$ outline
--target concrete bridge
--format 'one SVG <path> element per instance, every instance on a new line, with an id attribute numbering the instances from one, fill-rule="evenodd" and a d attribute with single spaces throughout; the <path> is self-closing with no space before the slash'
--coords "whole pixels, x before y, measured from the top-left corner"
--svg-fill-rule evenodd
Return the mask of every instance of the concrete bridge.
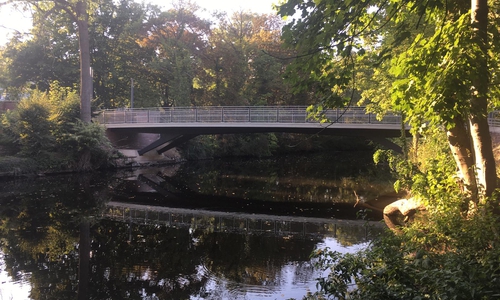
<path id="1" fill-rule="evenodd" d="M 367 113 L 364 108 L 354 107 L 343 109 L 326 110 L 325 115 L 326 122 L 322 123 L 309 117 L 306 106 L 249 106 L 245 107 L 231 106 L 218 106 L 216 107 L 184 107 L 106 110 L 100 111 L 96 120 L 106 126 L 108 135 L 110 139 L 116 147 L 138 149 L 138 154 L 142 155 L 155 149 L 160 154 L 182 143 L 199 135 L 228 134 L 255 133 L 267 133 L 276 132 L 344 136 L 355 136 L 370 140 L 398 151 L 398 147 L 385 138 L 401 137 L 401 116 L 389 114 L 379 121 L 373 114 Z M 409 136 L 409 127 L 404 129 Z"/>

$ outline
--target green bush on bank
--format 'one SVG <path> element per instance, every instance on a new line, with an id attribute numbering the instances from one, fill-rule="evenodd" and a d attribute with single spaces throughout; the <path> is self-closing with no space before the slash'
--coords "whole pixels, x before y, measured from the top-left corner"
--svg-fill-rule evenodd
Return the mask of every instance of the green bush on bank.
<path id="1" fill-rule="evenodd" d="M 469 219 L 459 218 L 455 216 L 434 216 L 424 222 L 418 221 L 398 236 L 389 231 L 373 241 L 369 248 L 354 254 L 341 254 L 327 250 L 315 252 L 314 256 L 318 267 L 329 272 L 328 276 L 320 279 L 318 283 L 322 292 L 308 297 L 305 299 L 322 299 L 325 295 L 343 299 L 496 299 L 500 299 L 500 255 L 498 234 L 492 224 L 498 224 L 498 217 L 487 214 Z M 448 220 L 439 226 L 439 231 L 434 228 L 436 223 L 443 223 L 443 220 Z"/>
<path id="2" fill-rule="evenodd" d="M 36 161 L 30 158 L 25 157 L 7 156 L 0 156 L 0 174 L 20 175 L 24 173 L 35 173 L 37 170 Z"/>
<path id="3" fill-rule="evenodd" d="M 108 158 L 111 151 L 111 146 L 104 133 L 104 128 L 94 123 L 87 124 L 78 120 L 80 103 L 79 97 L 74 89 L 60 87 L 56 82 L 52 84 L 49 92 L 33 91 L 30 96 L 20 101 L 16 110 L 6 112 L 1 116 L 0 139 L 0 144 L 5 153 L 14 157 L 0 161 L 0 169 L 9 170 L 10 161 L 23 159 L 32 161 L 33 166 L 29 168 L 21 168 L 30 174 L 34 169 L 38 171 L 85 170 L 94 169 L 108 163 Z"/>
<path id="4" fill-rule="evenodd" d="M 405 227 L 397 234 L 389 230 L 373 240 L 368 249 L 352 254 L 341 254 L 328 249 L 316 251 L 313 256 L 319 269 L 325 271 L 328 275 L 317 280 L 320 292 L 306 296 L 305 299 L 409 299 L 500 299 L 500 245 L 499 216 L 490 209 L 479 207 L 474 214 L 464 215 L 462 205 L 465 196 L 454 174 L 453 159 L 446 144 L 442 133 L 434 132 L 422 137 L 410 160 L 389 156 L 389 163 L 400 179 L 396 185 L 400 189 L 408 189 L 425 203 L 426 211 L 417 213 L 414 220 Z"/>

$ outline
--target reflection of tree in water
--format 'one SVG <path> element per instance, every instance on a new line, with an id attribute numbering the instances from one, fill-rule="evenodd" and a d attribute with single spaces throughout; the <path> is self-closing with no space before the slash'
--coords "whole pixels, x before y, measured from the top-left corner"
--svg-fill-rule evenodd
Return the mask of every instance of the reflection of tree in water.
<path id="1" fill-rule="evenodd" d="M 302 262 L 309 261 L 309 255 L 318 241 L 314 239 L 298 238 L 287 236 L 280 237 L 255 234 L 237 234 L 225 232 L 217 232 L 207 235 L 200 236 L 201 241 L 199 247 L 205 255 L 204 260 L 204 265 L 211 273 L 216 275 L 221 278 L 226 278 L 231 280 L 236 284 L 261 285 L 279 285 L 281 278 L 280 272 L 285 265 L 292 261 L 297 262 Z"/>
<path id="2" fill-rule="evenodd" d="M 225 160 L 205 162 L 195 162 L 182 165 L 181 169 L 175 176 L 171 178 L 172 182 L 180 182 L 187 189 L 201 194 L 238 197 L 246 199 L 257 199 L 269 201 L 319 202 L 354 203 L 357 199 L 354 192 L 368 200 L 386 192 L 394 192 L 387 172 L 378 170 L 373 164 L 371 153 L 359 153 L 331 153 L 327 155 L 320 155 L 304 157 L 300 156 L 246 161 L 242 160 Z"/>
<path id="3" fill-rule="evenodd" d="M 95 219 L 107 197 L 109 181 L 79 175 L 75 177 L 49 177 L 31 182 L 14 182 L 0 183 L 0 230 L 2 251 L 5 255 L 6 268 L 13 278 L 19 278 L 25 274 L 32 287 L 31 298 L 36 299 L 75 299 L 79 288 L 79 250 L 80 223 L 89 229 L 89 236 L 92 241 L 91 248 L 88 294 L 88 299 L 140 299 L 155 294 L 161 299 L 184 299 L 208 289 L 211 280 L 218 279 L 225 281 L 227 285 L 218 285 L 210 292 L 212 296 L 223 293 L 225 289 L 245 285 L 280 285 L 284 279 L 283 270 L 289 267 L 295 271 L 294 280 L 300 282 L 310 278 L 313 271 L 307 257 L 321 238 L 299 237 L 289 235 L 275 236 L 251 232 L 240 234 L 222 231 L 217 226 L 224 223 L 217 223 L 213 217 L 205 217 L 215 225 L 201 228 L 201 219 L 194 219 L 191 228 L 174 228 L 156 224 L 146 225 Z M 342 244 L 354 243 L 363 240 L 364 234 L 357 229 L 343 228 L 335 230 Z M 347 238 L 354 235 L 355 239 Z"/>
<path id="4" fill-rule="evenodd" d="M 215 277 L 230 280 L 229 286 L 241 283 L 255 285 L 279 285 L 281 269 L 290 261 L 309 261 L 308 255 L 318 241 L 309 239 L 297 239 L 286 237 L 265 237 L 254 235 L 245 235 L 207 230 L 174 229 L 161 225 L 141 225 L 104 220 L 94 227 L 95 236 L 92 248 L 92 261 L 93 269 L 91 289 L 103 298 L 124 297 L 143 289 L 147 295 L 155 295 L 162 299 L 186 299 L 204 289 L 208 279 Z M 313 272 L 310 268 L 302 268 Z"/>
<path id="5" fill-rule="evenodd" d="M 6 269 L 14 279 L 23 274 L 31 274 L 25 277 L 32 285 L 30 298 L 35 299 L 71 299 L 75 298 L 78 282 L 77 274 L 78 266 L 78 253 L 76 245 L 78 241 L 78 226 L 83 217 L 94 213 L 103 203 L 102 198 L 95 195 L 106 195 L 98 192 L 102 187 L 92 180 L 92 176 L 78 176 L 50 177 L 29 181 L 25 180 L 19 181 L 2 182 L 0 190 L 4 191 L 0 197 L 1 217 L 0 233 L 2 250 L 5 256 Z M 92 185 L 92 189 L 87 188 Z"/>
<path id="6" fill-rule="evenodd" d="M 161 299 L 186 299 L 203 285 L 204 279 L 197 278 L 197 267 L 200 261 L 200 254 L 193 245 L 188 229 L 175 229 L 160 225 L 141 225 L 103 220 L 94 228 L 95 234 L 92 246 L 92 260 L 93 270 L 91 288 L 99 297 L 117 299 L 127 298 L 132 299 L 139 295 L 138 291 L 144 290 L 147 295 L 155 294 Z"/>
<path id="7" fill-rule="evenodd" d="M 336 227 L 335 240 L 342 246 L 346 247 L 355 245 L 367 242 L 384 231 L 386 227 L 380 226 L 375 226 L 366 224 L 365 226 L 340 226 Z"/>

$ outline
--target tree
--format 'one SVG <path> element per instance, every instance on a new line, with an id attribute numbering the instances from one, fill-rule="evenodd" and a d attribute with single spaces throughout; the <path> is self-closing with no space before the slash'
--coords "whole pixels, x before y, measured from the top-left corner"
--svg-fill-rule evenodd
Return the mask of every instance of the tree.
<path id="1" fill-rule="evenodd" d="M 302 104 L 307 102 L 307 97 L 290 97 L 289 86 L 283 82 L 283 76 L 284 70 L 289 61 L 281 58 L 288 50 L 283 49 L 283 44 L 280 37 L 282 22 L 278 17 L 271 15 L 262 15 L 244 11 L 240 11 L 231 15 L 221 14 L 215 14 L 216 24 L 212 29 L 208 39 L 208 44 L 200 56 L 203 69 L 196 78 L 201 90 L 199 99 L 201 103 L 206 103 L 210 105 L 267 105 L 289 103 L 293 101 Z"/>
<path id="2" fill-rule="evenodd" d="M 125 107 L 129 104 L 131 79 L 134 81 L 134 107 L 153 107 L 159 105 L 161 94 L 151 70 L 150 63 L 155 54 L 154 49 L 141 46 L 141 42 L 147 34 L 151 21 L 157 18 L 160 13 L 157 7 L 136 3 L 130 0 L 124 0 L 118 1 L 107 0 L 100 1 L 92 16 L 92 21 L 89 28 L 91 36 L 91 55 L 93 66 L 95 101 L 95 105 L 107 108 Z"/>
<path id="3" fill-rule="evenodd" d="M 279 6 L 279 14 L 290 19 L 283 31 L 283 39 L 297 51 L 298 58 L 289 70 L 290 78 L 296 85 L 296 91 L 313 90 L 320 98 L 317 109 L 332 107 L 344 107 L 352 104 L 350 91 L 357 89 L 356 75 L 361 61 L 368 62 L 370 57 L 372 70 L 384 72 L 385 88 L 379 90 L 390 91 L 391 97 L 375 92 L 370 95 L 364 94 L 365 101 L 379 99 L 379 103 L 371 103 L 381 111 L 388 109 L 402 113 L 415 134 L 427 127 L 443 127 L 448 133 L 448 142 L 472 204 L 489 199 L 496 187 L 496 171 L 487 119 L 488 108 L 491 104 L 490 73 L 496 66 L 488 63 L 491 43 L 487 35 L 495 33 L 496 29 L 488 23 L 488 4 L 486 0 L 473 1 L 472 6 L 464 1 L 332 1 L 328 0 L 306 1 L 291 0 Z M 300 12 L 302 17 L 295 17 Z"/>
<path id="4" fill-rule="evenodd" d="M 161 97 L 156 79 L 151 71 L 151 61 L 155 54 L 155 48 L 143 47 L 140 42 L 147 35 L 153 20 L 157 19 L 160 13 L 159 8 L 151 5 L 138 4 L 130 0 L 113 1 L 105 0 L 93 3 L 89 16 L 90 52 L 93 77 L 93 90 L 96 100 L 91 104 L 104 108 L 126 107 L 130 97 L 130 79 L 133 77 L 137 106 L 158 106 Z M 9 88 L 12 89 L 28 85 L 32 88 L 46 90 L 52 81 L 57 80 L 62 86 L 73 87 L 78 80 L 80 56 L 78 35 L 78 28 L 70 14 L 60 11 L 51 1 L 37 3 L 33 15 L 34 25 L 29 39 L 14 38 L 5 49 L 5 55 L 9 60 L 5 62 L 10 72 Z"/>
<path id="5" fill-rule="evenodd" d="M 71 22 L 66 18 L 65 14 L 53 14 L 47 15 L 41 12 L 35 12 L 33 16 L 37 21 L 31 32 L 33 37 L 27 40 L 23 40 L 19 38 L 13 38 L 6 47 L 5 54 L 8 73 L 9 79 L 8 87 L 22 87 L 28 85 L 32 88 L 36 87 L 41 90 L 46 91 L 49 87 L 51 82 L 58 81 L 61 85 L 71 87 L 78 81 L 79 69 L 78 41 L 76 37 L 76 32 L 73 30 Z"/>
<path id="6" fill-rule="evenodd" d="M 143 47 L 151 49 L 154 54 L 152 58 L 149 71 L 154 75 L 163 92 L 164 101 L 163 106 L 190 106 L 193 102 L 192 92 L 193 90 L 193 81 L 199 71 L 200 54 L 206 46 L 206 39 L 210 31 L 210 22 L 198 17 L 195 13 L 200 9 L 197 5 L 189 1 L 180 1 L 175 3 L 173 8 L 165 12 L 160 13 L 156 18 L 152 18 L 148 24 L 148 35 L 143 38 L 140 43 Z"/>
<path id="7" fill-rule="evenodd" d="M 78 34 L 80 62 L 80 119 L 86 123 L 91 123 L 91 111 L 92 83 L 90 57 L 88 21 L 88 9 L 89 9 L 87 0 L 55 0 L 49 1 L 54 5 L 51 7 L 44 5 L 46 1 L 19 0 L 19 2 L 30 5 L 36 9 L 43 9 L 47 14 L 65 12 L 71 18 L 76 26 Z M 14 1 L 6 1 L 4 2 L 0 2 L 0 7 L 12 2 Z"/>

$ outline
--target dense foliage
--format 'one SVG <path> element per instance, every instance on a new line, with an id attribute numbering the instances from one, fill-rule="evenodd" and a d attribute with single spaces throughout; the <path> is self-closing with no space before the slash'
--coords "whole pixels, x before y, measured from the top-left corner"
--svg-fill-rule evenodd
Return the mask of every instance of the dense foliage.
<path id="1" fill-rule="evenodd" d="M 443 132 L 436 132 L 422 138 L 413 153 L 416 164 L 396 156 L 387 157 L 390 165 L 399 179 L 396 184 L 396 188 L 410 190 L 412 195 L 419 198 L 426 206 L 426 210 L 418 213 L 410 218 L 410 222 L 395 232 L 389 230 L 371 242 L 368 248 L 358 253 L 343 255 L 328 249 L 313 253 L 318 268 L 326 271 L 327 276 L 318 279 L 319 293 L 309 295 L 307 299 L 324 299 L 333 296 L 339 299 L 496 299 L 500 297 L 500 256 L 498 226 L 500 221 L 497 212 L 479 207 L 480 213 L 464 215 L 463 204 L 463 188 L 453 175 L 455 167 Z M 376 158 L 381 160 L 388 153 L 380 153 Z"/>
<path id="2" fill-rule="evenodd" d="M 500 295 L 500 278 L 499 267 L 500 253 L 498 246 L 499 238 L 491 223 L 498 223 L 498 218 L 490 215 L 476 216 L 468 220 L 458 217 L 440 215 L 424 221 L 417 221 L 413 227 L 401 235 L 385 234 L 374 242 L 369 249 L 353 254 L 342 255 L 326 250 L 314 254 L 320 267 L 329 271 L 329 277 L 320 279 L 319 285 L 324 293 L 342 299 L 497 299 Z M 321 295 L 312 296 L 308 299 L 323 299 Z M 444 218 L 448 223 L 442 223 Z"/>
<path id="3" fill-rule="evenodd" d="M 488 110 L 496 107 L 499 99 L 497 83 L 498 65 L 498 1 L 340 1 L 326 0 L 310 1 L 288 0 L 279 7 L 279 13 L 288 20 L 283 30 L 283 40 L 297 52 L 297 60 L 289 66 L 287 75 L 297 91 L 312 90 L 322 98 L 311 111 L 319 114 L 331 107 L 343 107 L 360 103 L 381 115 L 389 111 L 400 113 L 411 126 L 415 139 L 410 153 L 404 158 L 380 151 L 375 158 L 381 161 L 384 156 L 399 178 L 395 185 L 397 190 L 404 190 L 426 208 L 425 212 L 405 216 L 410 223 L 405 227 L 383 235 L 365 251 L 352 255 L 342 255 L 329 251 L 317 253 L 318 265 L 329 271 L 329 275 L 318 282 L 323 292 L 310 298 L 336 297 L 342 299 L 499 299 L 499 235 L 497 177 L 487 117 Z"/>
<path id="4" fill-rule="evenodd" d="M 167 10 L 130 0 L 89 1 L 88 18 L 89 47 L 93 78 L 93 109 L 129 107 L 242 105 L 310 105 L 315 96 L 306 92 L 292 95 L 290 86 L 283 81 L 283 74 L 294 51 L 284 49 L 280 38 L 282 22 L 278 16 L 252 13 L 248 11 L 240 11 L 233 14 L 215 13 L 210 17 L 200 17 L 203 13 L 195 3 L 190 1 L 177 1 Z M 27 0 L 33 4 L 34 20 L 30 38 L 19 36 L 12 39 L 0 52 L 4 72 L 0 85 L 15 99 L 34 88 L 47 92 L 51 82 L 58 81 L 61 86 L 72 87 L 79 81 L 80 56 L 79 28 L 58 0 L 41 2 Z M 263 156 L 268 155 L 276 148 L 273 135 L 257 135 L 250 137 L 230 136 L 218 138 L 199 139 L 188 146 L 193 157 L 219 156 L 229 152 L 229 145 L 240 145 L 247 150 L 240 154 Z M 133 87 L 133 104 L 130 96 Z"/>
<path id="5" fill-rule="evenodd" d="M 178 1 L 173 3 L 172 8 L 163 11 L 158 7 L 127 0 L 118 1 L 102 0 L 91 3 L 89 11 L 90 54 L 93 77 L 93 97 L 97 106 L 101 108 L 130 107 L 131 78 L 134 84 L 134 107 L 210 105 L 255 105 L 312 104 L 309 94 L 291 95 L 289 87 L 283 82 L 282 73 L 291 60 L 281 59 L 292 52 L 283 48 L 280 36 L 282 21 L 276 16 L 240 11 L 230 15 L 219 13 L 209 18 L 200 17 L 202 12 L 193 1 Z M 15 37 L 0 51 L 6 74 L 2 74 L 2 87 L 11 93 L 20 88 L 47 90 L 51 81 L 58 81 L 62 86 L 71 87 L 79 80 L 79 54 L 78 33 L 71 17 L 51 1 L 39 3 L 34 8 L 34 26 L 28 39 L 21 36 Z"/>
<path id="6" fill-rule="evenodd" d="M 495 165 L 487 121 L 487 112 L 497 103 L 498 91 L 492 79 L 497 78 L 498 66 L 496 55 L 498 47 L 498 1 L 475 1 L 471 12 L 471 4 L 463 1 L 307 1 L 289 0 L 279 7 L 279 14 L 289 19 L 283 30 L 283 40 L 297 52 L 297 59 L 289 67 L 287 75 L 297 91 L 313 90 L 320 98 L 315 110 L 320 112 L 327 108 L 355 105 L 357 91 L 361 92 L 362 103 L 380 114 L 390 111 L 402 114 L 411 127 L 414 134 L 423 133 L 428 129 L 440 128 L 447 131 L 448 141 L 461 176 L 464 180 L 472 202 L 486 201 L 496 187 Z"/>
<path id="7" fill-rule="evenodd" d="M 28 170 L 86 170 L 99 167 L 106 164 L 111 153 L 111 147 L 104 134 L 104 130 L 100 125 L 92 123 L 84 123 L 78 119 L 79 113 L 79 98 L 76 92 L 69 88 L 62 88 L 55 83 L 50 86 L 50 92 L 34 91 L 26 98 L 20 101 L 16 110 L 7 112 L 1 116 L 0 139 L 1 145 L 12 154 L 30 161 L 35 165 Z M 11 158 L 3 158 L 5 171 L 12 171 L 8 162 Z"/>

